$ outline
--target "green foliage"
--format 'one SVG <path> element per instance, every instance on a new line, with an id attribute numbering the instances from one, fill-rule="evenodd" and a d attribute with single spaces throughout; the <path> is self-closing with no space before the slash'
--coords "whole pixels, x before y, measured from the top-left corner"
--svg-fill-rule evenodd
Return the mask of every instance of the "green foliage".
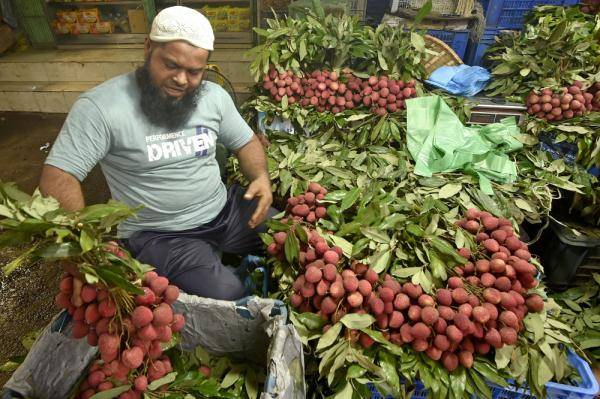
<path id="1" fill-rule="evenodd" d="M 413 173 L 413 164 L 403 142 L 398 145 L 358 145 L 329 131 L 310 138 L 271 132 L 271 146 L 268 150 L 270 172 L 278 199 L 303 193 L 310 181 L 319 182 L 330 190 L 324 201 L 328 206 L 328 219 L 318 221 L 317 226 L 331 245 L 340 245 L 348 257 L 370 264 L 377 272 L 388 272 L 400 280 L 419 284 L 427 291 L 444 286 L 448 277 L 454 275 L 453 267 L 465 261 L 456 254 L 456 247 L 467 246 L 476 254 L 477 248 L 471 236 L 453 225 L 467 208 L 476 207 L 500 216 L 508 216 L 519 223 L 523 220 L 540 221 L 548 215 L 552 199 L 559 187 L 578 191 L 562 161 L 554 161 L 544 152 L 524 151 L 515 155 L 519 173 L 518 182 L 508 185 L 494 184 L 494 196 L 490 197 L 480 192 L 475 177 L 457 173 L 437 174 L 430 178 L 420 178 Z M 367 382 L 374 382 L 380 391 L 399 397 L 410 394 L 411 381 L 422 379 L 435 398 L 463 397 L 467 393 L 477 392 L 482 397 L 490 397 L 485 380 L 501 382 L 505 376 L 528 382 L 541 398 L 545 378 L 563 378 L 567 373 L 564 349 L 558 349 L 558 344 L 569 342 L 569 334 L 556 326 L 550 315 L 527 322 L 532 331 L 527 330 L 513 352 L 503 354 L 514 361 L 499 366 L 481 357 L 476 358 L 476 366 L 469 370 L 462 369 L 450 374 L 442 366 L 409 348 L 393 345 L 377 331 L 371 329 L 372 317 L 351 314 L 358 320 L 342 320 L 323 334 L 323 322 L 317 315 L 292 313 L 291 318 L 310 354 L 316 355 L 318 380 L 341 397 L 359 397 L 361 388 Z M 275 261 L 272 270 L 279 283 L 279 297 L 284 297 L 297 273 L 296 261 Z M 359 330 L 369 335 L 379 344 L 365 351 L 354 343 L 350 330 Z M 291 225 L 273 221 L 269 227 L 274 231 L 288 231 Z M 534 366 L 543 371 L 530 374 L 530 367 L 518 368 L 515 364 Z M 396 377 L 392 370 L 408 382 L 404 385 L 396 383 Z M 236 173 L 236 165 L 233 160 L 231 164 L 234 179 L 242 176 Z M 286 253 L 298 254 L 299 245 L 292 250 L 286 245 Z M 551 347 L 549 355 L 539 351 L 547 347 Z M 530 347 L 542 354 L 536 355 Z M 324 234 L 328 229 L 334 234 Z"/>
<path id="2" fill-rule="evenodd" d="M 362 25 L 353 17 L 346 15 L 337 16 L 322 14 L 317 6 L 296 18 L 278 18 L 267 20 L 268 29 L 254 28 L 261 39 L 261 44 L 250 50 L 247 55 L 253 59 L 250 68 L 253 77 L 257 80 L 268 71 L 271 64 L 280 70 L 290 70 L 299 76 L 305 72 L 323 68 L 336 69 L 347 67 L 365 76 L 385 74 L 391 77 L 405 79 L 420 78 L 424 75 L 423 62 L 426 56 L 425 44 L 422 36 L 412 31 L 381 25 L 375 29 Z"/>
<path id="3" fill-rule="evenodd" d="M 93 205 L 74 212 L 69 212 L 60 208 L 58 202 L 52 198 L 45 198 L 37 191 L 31 196 L 21 191 L 12 183 L 0 182 L 0 248 L 11 246 L 24 245 L 28 248 L 15 259 L 3 266 L 4 273 L 9 274 L 27 261 L 35 259 L 71 261 L 79 265 L 81 271 L 87 281 L 104 283 L 105 285 L 118 287 L 129 293 L 141 293 L 140 289 L 131 283 L 152 267 L 140 263 L 130 256 L 119 257 L 106 250 L 106 243 L 116 238 L 113 230 L 116 225 L 135 214 L 136 210 L 115 201 L 110 201 L 106 204 Z"/>
<path id="4" fill-rule="evenodd" d="M 592 279 L 586 282 L 571 288 L 564 292 L 551 295 L 562 308 L 560 312 L 560 317 L 566 325 L 570 326 L 572 330 L 571 336 L 573 340 L 577 345 L 579 349 L 584 350 L 594 362 L 600 361 L 600 274 L 594 273 Z"/>
<path id="5" fill-rule="evenodd" d="M 486 89 L 489 96 L 517 96 L 522 98 L 533 89 L 569 85 L 576 80 L 591 82 L 600 81 L 600 73 L 598 67 L 600 63 L 600 15 L 583 14 L 577 7 L 564 8 L 560 7 L 545 6 L 536 9 L 522 31 L 502 35 L 495 44 L 489 48 L 486 56 L 493 64 L 492 72 L 494 79 Z"/>
<path id="6" fill-rule="evenodd" d="M 165 381 L 155 381 L 152 390 L 156 390 L 156 393 L 160 392 L 158 388 L 166 383 L 168 387 L 165 393 L 161 397 L 175 399 L 208 398 L 234 398 L 257 399 L 260 393 L 266 377 L 265 367 L 246 361 L 235 360 L 225 356 L 221 357 L 212 356 L 199 345 L 193 352 L 183 352 L 176 347 L 166 352 L 173 363 L 174 372 L 164 377 Z M 199 366 L 208 366 L 211 374 L 207 377 L 199 370 Z"/>

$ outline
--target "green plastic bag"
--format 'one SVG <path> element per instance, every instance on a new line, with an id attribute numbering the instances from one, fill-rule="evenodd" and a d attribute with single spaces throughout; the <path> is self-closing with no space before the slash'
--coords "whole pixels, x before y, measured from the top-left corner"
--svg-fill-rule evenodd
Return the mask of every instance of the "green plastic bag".
<path id="1" fill-rule="evenodd" d="M 498 123 L 474 127 L 465 127 L 441 97 L 435 95 L 407 100 L 407 142 L 409 151 L 416 163 L 415 174 L 429 177 L 435 173 L 459 171 L 478 176 L 481 190 L 488 194 L 493 194 L 491 180 L 503 183 L 514 182 L 517 176 L 516 165 L 506 154 L 519 149 L 523 146 L 515 137 L 520 133 L 514 118 L 507 118 Z"/>

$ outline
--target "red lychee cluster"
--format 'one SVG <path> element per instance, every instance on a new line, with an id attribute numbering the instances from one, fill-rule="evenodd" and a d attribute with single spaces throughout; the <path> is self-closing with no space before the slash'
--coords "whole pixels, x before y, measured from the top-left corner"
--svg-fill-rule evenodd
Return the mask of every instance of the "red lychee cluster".
<path id="1" fill-rule="evenodd" d="M 303 107 L 314 106 L 318 112 L 330 111 L 335 114 L 342 112 L 347 109 L 353 109 L 361 107 L 369 107 L 370 111 L 381 116 L 398 111 L 405 108 L 405 99 L 416 97 L 415 80 L 405 81 L 391 79 L 386 76 L 372 76 L 367 79 L 358 78 L 348 71 L 342 72 L 341 77 L 336 71 L 322 70 L 316 70 L 304 77 L 295 76 L 291 71 L 279 72 L 273 68 L 263 78 L 263 87 L 275 101 L 279 102 L 286 95 L 289 104 L 300 103 Z"/>
<path id="2" fill-rule="evenodd" d="M 155 381 L 173 370 L 169 358 L 163 355 L 161 344 L 171 341 L 173 333 L 182 330 L 186 321 L 181 314 L 175 314 L 171 305 L 176 301 L 179 295 L 179 290 L 176 286 L 170 285 L 168 279 L 152 271 L 144 275 L 142 288 L 145 294 L 134 297 L 136 306 L 130 314 L 125 314 L 123 308 L 118 312 L 110 290 L 94 285 L 87 284 L 82 286 L 80 298 L 83 304 L 77 307 L 73 305 L 73 275 L 66 274 L 60 282 L 60 292 L 56 298 L 57 305 L 69 311 L 74 321 L 72 332 L 74 338 L 87 337 L 88 344 L 99 347 L 100 359 L 94 362 L 87 377 L 80 386 L 77 398 L 86 399 L 99 392 L 107 390 L 119 385 L 131 383 L 134 387 L 118 397 L 122 399 L 140 398 L 150 381 Z"/>
<path id="3" fill-rule="evenodd" d="M 600 106 L 600 102 L 596 99 L 593 94 L 582 89 L 582 82 L 576 81 L 571 87 L 563 87 L 555 91 L 549 88 L 542 89 L 541 91 L 532 91 L 528 96 L 526 100 L 528 114 L 534 115 L 538 118 L 550 121 L 560 121 L 564 119 L 570 119 L 576 116 L 581 116 L 594 109 L 594 103 Z"/>

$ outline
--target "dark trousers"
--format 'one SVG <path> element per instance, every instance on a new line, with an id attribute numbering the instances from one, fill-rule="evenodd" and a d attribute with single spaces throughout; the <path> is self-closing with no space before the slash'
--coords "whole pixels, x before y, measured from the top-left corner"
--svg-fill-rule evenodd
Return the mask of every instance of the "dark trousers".
<path id="1" fill-rule="evenodd" d="M 240 255 L 263 253 L 264 246 L 258 234 L 266 230 L 264 224 L 252 230 L 247 224 L 256 208 L 257 200 L 243 200 L 245 188 L 235 185 L 229 189 L 226 206 L 213 221 L 193 229 L 181 231 L 139 231 L 135 233 L 124 242 L 132 254 L 141 262 L 155 267 L 158 274 L 167 277 L 173 285 L 177 286 L 186 293 L 215 299 L 230 300 L 238 299 L 245 295 L 244 284 L 234 272 L 233 268 L 222 264 L 221 257 L 222 252 Z M 278 212 L 271 207 L 268 219 Z"/>

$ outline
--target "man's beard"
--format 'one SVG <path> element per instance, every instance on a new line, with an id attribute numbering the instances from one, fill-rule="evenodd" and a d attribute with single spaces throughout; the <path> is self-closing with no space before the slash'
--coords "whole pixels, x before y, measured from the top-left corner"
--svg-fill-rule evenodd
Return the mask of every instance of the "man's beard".
<path id="1" fill-rule="evenodd" d="M 202 83 L 193 91 L 180 98 L 165 96 L 161 91 L 154 83 L 150 75 L 148 61 L 135 71 L 136 80 L 141 93 L 140 104 L 143 111 L 146 116 L 153 124 L 171 129 L 176 129 L 184 125 L 189 119 L 192 113 L 196 108 L 200 94 Z"/>

